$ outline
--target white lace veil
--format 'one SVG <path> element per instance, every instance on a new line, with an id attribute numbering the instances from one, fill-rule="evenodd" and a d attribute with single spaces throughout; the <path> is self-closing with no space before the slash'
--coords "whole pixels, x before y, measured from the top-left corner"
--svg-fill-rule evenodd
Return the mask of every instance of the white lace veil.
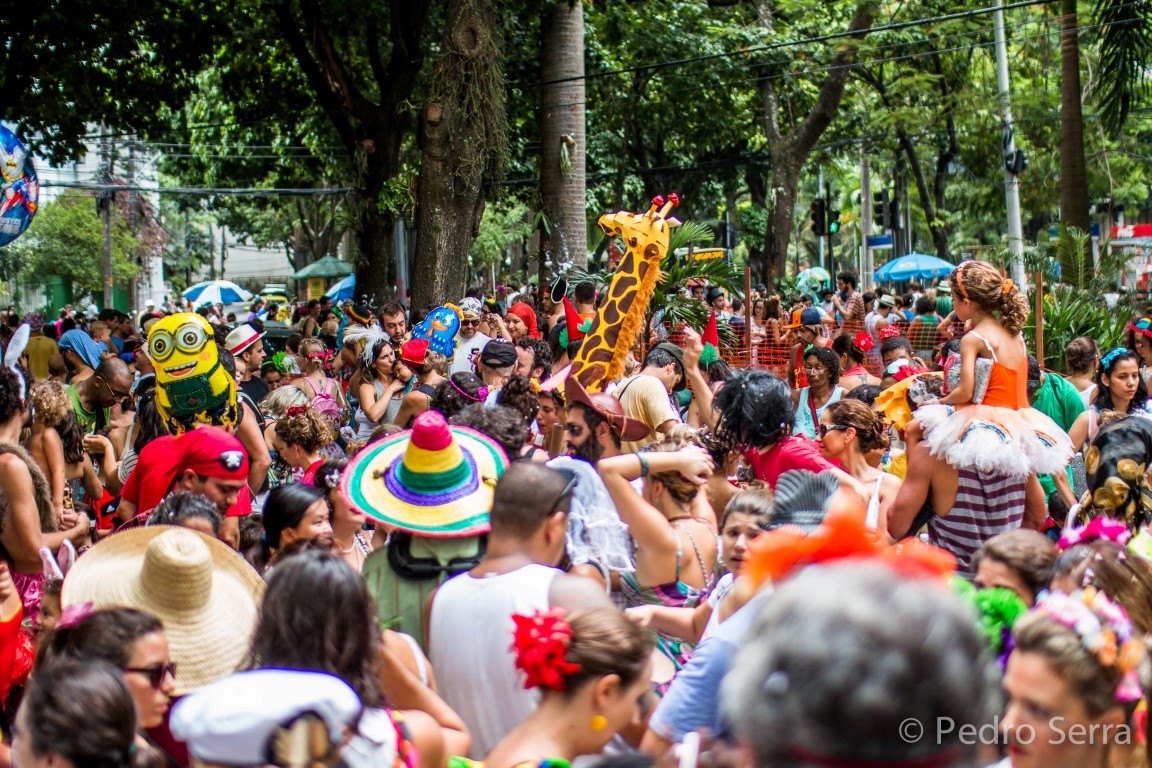
<path id="1" fill-rule="evenodd" d="M 635 567 L 632 558 L 632 540 L 594 466 L 584 461 L 562 455 L 547 462 L 547 466 L 557 469 L 573 471 L 579 479 L 572 498 L 567 539 L 568 553 L 574 564 L 594 562 L 611 571 L 633 571 Z"/>

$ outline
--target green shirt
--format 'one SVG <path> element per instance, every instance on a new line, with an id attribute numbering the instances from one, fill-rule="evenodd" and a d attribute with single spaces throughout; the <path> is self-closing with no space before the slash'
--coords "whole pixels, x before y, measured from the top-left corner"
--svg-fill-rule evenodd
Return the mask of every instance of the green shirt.
<path id="1" fill-rule="evenodd" d="M 96 432 L 98 428 L 98 413 L 86 410 L 83 405 L 75 385 L 69 384 L 66 389 L 70 400 L 72 409 L 85 435 Z M 111 408 L 104 408 L 102 421 L 99 426 L 107 425 L 111 418 Z"/>
<path id="2" fill-rule="evenodd" d="M 1085 409 L 1083 401 L 1075 387 L 1059 374 L 1044 373 L 1043 382 L 1032 404 L 1034 408 L 1053 419 L 1060 428 L 1067 432 Z M 1055 491 L 1055 485 L 1050 476 L 1041 476 L 1039 480 L 1047 498 Z"/>

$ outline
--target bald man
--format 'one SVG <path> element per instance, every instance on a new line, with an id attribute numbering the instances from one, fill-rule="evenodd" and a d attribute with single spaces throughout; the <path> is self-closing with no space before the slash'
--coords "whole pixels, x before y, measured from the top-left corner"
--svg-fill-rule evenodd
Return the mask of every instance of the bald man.
<path id="1" fill-rule="evenodd" d="M 120 359 L 113 357 L 102 361 L 92 376 L 75 384 L 69 385 L 67 389 L 73 410 L 85 434 L 96 432 L 108 424 L 111 417 L 111 409 L 113 405 L 131 396 L 132 374 L 126 363 Z"/>

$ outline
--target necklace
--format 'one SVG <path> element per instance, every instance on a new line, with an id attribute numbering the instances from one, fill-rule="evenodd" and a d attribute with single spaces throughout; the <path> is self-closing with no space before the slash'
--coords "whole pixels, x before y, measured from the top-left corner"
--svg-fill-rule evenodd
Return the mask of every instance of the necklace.
<path id="1" fill-rule="evenodd" d="M 357 542 L 355 535 L 355 533 L 352 539 L 352 544 L 347 548 L 342 548 L 341 551 L 344 555 L 351 554 L 357 549 Z"/>

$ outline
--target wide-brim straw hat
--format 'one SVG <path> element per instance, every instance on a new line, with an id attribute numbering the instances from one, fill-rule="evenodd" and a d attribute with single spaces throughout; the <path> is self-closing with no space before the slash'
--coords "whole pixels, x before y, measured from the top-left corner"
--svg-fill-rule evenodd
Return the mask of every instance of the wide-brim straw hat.
<path id="1" fill-rule="evenodd" d="M 356 456 L 343 474 L 340 492 L 350 506 L 376 521 L 419 536 L 434 538 L 461 538 L 487 533 L 490 529 L 489 517 L 496 482 L 509 463 L 504 451 L 495 441 L 477 431 L 461 426 L 449 426 L 438 411 L 425 411 L 416 417 L 413 427 L 367 447 Z"/>
<path id="2" fill-rule="evenodd" d="M 245 663 L 265 586 L 260 576 L 240 555 L 221 542 L 187 528 L 171 526 L 153 526 L 121 531 L 102 541 L 78 559 L 65 580 L 61 598 L 63 607 L 91 603 L 95 609 L 126 607 L 151 613 L 161 620 L 177 670 L 174 695 L 180 696 L 234 672 Z"/>

